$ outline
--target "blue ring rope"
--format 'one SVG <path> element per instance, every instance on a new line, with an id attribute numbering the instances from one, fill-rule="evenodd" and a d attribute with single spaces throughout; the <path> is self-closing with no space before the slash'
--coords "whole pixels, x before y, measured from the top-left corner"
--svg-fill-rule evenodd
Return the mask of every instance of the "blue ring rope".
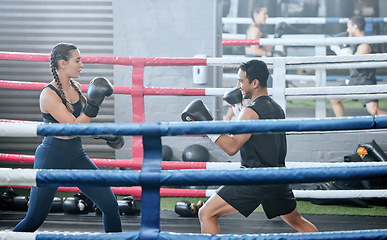
<path id="1" fill-rule="evenodd" d="M 133 171 L 111 170 L 78 170 L 38 170 L 36 176 L 37 186 L 88 186 L 92 187 L 107 186 L 141 186 L 140 175 L 140 171 Z"/>
<path id="2" fill-rule="evenodd" d="M 156 123 L 159 127 L 155 127 L 155 123 L 149 122 L 141 123 L 100 123 L 78 124 L 61 124 L 57 123 L 51 124 L 41 124 L 37 126 L 37 134 L 43 136 L 63 136 L 86 135 L 98 135 L 111 134 L 115 135 L 150 136 L 157 134 L 161 136 L 192 135 L 210 133 L 228 133 L 233 134 L 267 132 L 301 131 L 324 131 L 347 130 L 374 129 L 387 128 L 387 115 L 381 116 L 350 117 L 338 118 L 310 119 L 299 119 L 295 120 L 291 119 L 269 120 L 256 120 L 236 122 L 231 121 L 193 122 L 168 122 Z"/>
<path id="3" fill-rule="evenodd" d="M 241 235 L 227 234 L 218 235 L 200 234 L 175 233 L 161 232 L 158 239 L 162 240 L 166 239 L 175 240 L 222 240 L 226 239 L 231 240 L 231 239 L 258 240 L 265 240 L 269 239 L 274 240 L 286 239 L 291 240 L 324 240 L 328 239 L 335 240 L 352 240 L 375 239 L 385 239 L 387 234 L 387 229 L 379 229 L 377 230 L 365 230 L 353 231 L 331 232 L 303 233 L 291 233 L 269 234 L 252 235 L 248 234 Z M 62 234 L 60 233 L 56 234 L 38 233 L 35 240 L 83 240 L 87 239 L 100 240 L 119 240 L 123 239 L 128 240 L 136 240 L 139 236 L 139 232 L 127 232 L 123 233 L 93 234 Z"/>
<path id="4" fill-rule="evenodd" d="M 252 185 L 269 184 L 292 183 L 304 183 L 339 180 L 375 178 L 387 176 L 387 166 L 336 166 L 338 167 L 308 168 L 254 168 L 246 169 L 212 170 L 194 169 L 186 170 L 163 170 L 158 173 L 152 171 L 140 173 L 137 171 L 113 170 L 38 170 L 36 178 L 37 186 L 41 187 L 56 186 L 90 186 L 94 187 L 103 186 L 139 186 L 144 184 L 144 178 L 148 178 L 147 182 L 150 186 L 150 180 L 155 185 L 171 186 L 176 185 L 184 186 L 189 185 L 217 185 L 221 184 L 234 185 Z"/>

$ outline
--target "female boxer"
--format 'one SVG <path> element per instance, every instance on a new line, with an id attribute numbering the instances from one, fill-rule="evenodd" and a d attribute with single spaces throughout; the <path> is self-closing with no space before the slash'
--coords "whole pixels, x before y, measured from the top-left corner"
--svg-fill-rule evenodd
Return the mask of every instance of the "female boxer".
<path id="1" fill-rule="evenodd" d="M 263 32 L 262 25 L 264 25 L 268 16 L 267 8 L 265 6 L 261 5 L 256 5 L 258 6 L 255 6 L 252 12 L 252 22 L 246 31 L 246 39 L 253 39 L 268 38 L 267 33 Z M 266 56 L 271 57 L 273 53 L 273 46 L 246 45 L 245 48 L 245 56 L 248 57 L 255 57 Z"/>
<path id="2" fill-rule="evenodd" d="M 110 96 L 113 92 L 113 88 L 110 82 L 105 78 L 96 78 L 89 84 L 87 95 L 87 99 L 80 93 L 81 86 L 71 78 L 78 78 L 83 66 L 80 53 L 78 49 L 75 45 L 67 43 L 59 43 L 51 50 L 51 70 L 54 79 L 42 91 L 40 97 L 40 108 L 44 123 L 89 123 L 93 117 L 96 117 L 100 106 L 106 96 Z M 34 169 L 98 169 L 85 153 L 83 149 L 80 137 L 57 137 L 45 137 L 36 150 L 35 156 Z M 31 187 L 29 207 L 25 218 L 15 227 L 13 231 L 24 232 L 34 232 L 40 227 L 46 218 L 50 211 L 53 199 L 57 191 L 57 187 Z M 117 201 L 110 187 L 79 187 L 82 192 L 95 203 L 102 212 L 105 232 L 122 232 L 121 221 Z"/>

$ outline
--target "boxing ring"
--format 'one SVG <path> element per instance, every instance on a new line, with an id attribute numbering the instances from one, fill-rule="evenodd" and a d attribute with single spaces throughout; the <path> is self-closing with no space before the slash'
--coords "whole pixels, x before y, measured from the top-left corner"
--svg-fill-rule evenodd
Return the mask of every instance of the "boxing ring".
<path id="1" fill-rule="evenodd" d="M 270 17 L 266 20 L 265 24 L 270 25 L 275 25 L 283 23 L 295 25 L 302 24 L 346 24 L 350 18 L 344 18 L 322 17 Z M 230 17 L 222 17 L 222 24 L 242 24 L 247 25 L 252 23 L 252 18 Z M 381 23 L 387 22 L 387 18 L 379 17 L 365 17 L 366 24 Z M 246 39 L 244 34 L 232 34 L 223 33 L 223 39 Z M 367 29 L 367 34 L 369 31 L 372 35 L 372 24 L 370 29 Z"/>
<path id="2" fill-rule="evenodd" d="M 348 22 L 349 18 L 345 18 L 323 17 L 270 17 L 266 20 L 265 24 L 278 24 L 284 22 L 290 24 L 325 24 L 338 23 L 345 24 Z M 241 17 L 237 18 L 227 17 L 223 17 L 221 21 L 225 24 L 229 24 L 233 23 L 238 24 L 251 24 L 253 19 L 249 18 L 245 18 Z M 365 21 L 368 23 L 380 23 L 387 22 L 387 18 L 379 17 L 365 17 Z"/>
<path id="3" fill-rule="evenodd" d="M 252 23 L 252 18 L 230 17 L 223 17 L 222 22 L 226 28 L 230 27 L 230 33 L 223 33 L 222 38 L 222 42 L 223 46 L 241 46 L 257 44 L 262 46 L 271 45 L 278 46 L 280 51 L 284 47 L 314 47 L 314 55 L 319 56 L 327 55 L 326 46 L 345 44 L 370 43 L 376 44 L 381 43 L 385 43 L 386 36 L 372 36 L 373 24 L 382 23 L 387 23 L 387 18 L 379 17 L 365 17 L 366 25 L 366 36 L 353 38 L 343 37 L 328 37 L 323 34 L 310 34 L 301 31 L 295 34 L 288 34 L 285 30 L 279 38 L 275 35 L 268 38 L 256 39 L 246 39 L 246 34 L 236 34 L 236 25 L 247 25 Z M 301 24 L 309 25 L 346 24 L 350 18 L 313 17 L 291 17 L 287 18 L 283 17 L 270 17 L 266 20 L 265 25 L 275 25 L 276 28 L 282 24 L 290 24 L 295 26 L 295 30 Z M 314 82 L 316 87 L 325 87 L 327 78 L 325 69 L 316 68 L 310 67 L 316 70 L 315 76 L 307 75 L 301 76 L 299 75 L 285 74 L 285 79 L 289 81 L 296 80 Z M 315 98 L 316 102 L 316 109 L 315 116 L 319 118 L 326 117 L 326 106 L 319 96 Z M 343 94 L 340 99 L 349 99 L 348 95 Z M 230 74 L 224 74 L 223 79 L 231 78 Z M 310 99 L 310 96 L 304 96 L 304 99 Z M 234 55 L 227 55 L 227 57 L 237 57 Z M 385 75 L 377 80 L 385 79 Z M 366 98 L 363 94 L 359 99 Z M 328 95 L 323 98 L 333 98 Z M 330 79 L 337 80 L 337 76 Z M 380 95 L 380 99 L 386 97 Z M 360 42 L 351 42 L 352 40 Z"/>
<path id="4" fill-rule="evenodd" d="M 63 187 L 82 186 L 109 186 L 116 187 L 141 186 L 141 195 L 142 203 L 140 232 L 97 234 L 43 233 L 24 233 L 0 232 L 1 239 L 129 239 L 297 239 L 378 239 L 387 237 L 386 229 L 336 232 L 242 235 L 213 235 L 160 232 L 160 208 L 161 186 L 193 186 L 198 185 L 304 183 L 339 180 L 375 178 L 387 176 L 387 168 L 386 164 L 372 165 L 362 165 L 314 167 L 248 169 L 198 169 L 162 170 L 162 151 L 161 136 L 172 136 L 225 133 L 230 134 L 272 132 L 352 131 L 363 130 L 382 130 L 387 128 L 387 116 L 367 117 L 328 118 L 322 119 L 266 120 L 237 122 L 144 122 L 144 95 L 215 96 L 222 96 L 226 89 L 184 89 L 143 87 L 144 66 L 214 66 L 228 64 L 237 64 L 241 60 L 200 59 L 109 57 L 83 56 L 81 60 L 85 63 L 114 64 L 133 66 L 132 87 L 114 87 L 114 94 L 132 94 L 133 110 L 138 113 L 133 115 L 133 123 L 50 124 L 43 124 L 35 122 L 17 122 L 4 121 L 0 122 L 0 137 L 70 136 L 75 135 L 89 136 L 109 134 L 127 136 L 133 136 L 133 161 L 137 164 L 133 171 L 123 170 L 45 170 L 19 169 L 0 169 L 0 185 L 17 186 L 59 186 Z M 0 59 L 11 60 L 49 61 L 49 54 L 39 54 L 0 52 Z M 31 83 L 0 80 L 0 88 L 18 88 L 36 90 L 41 90 L 47 83 Z M 324 59 L 336 64 L 338 60 L 314 58 L 311 64 L 320 64 L 325 66 Z M 278 61 L 285 65 L 285 58 L 268 60 L 267 64 L 273 68 Z M 364 61 L 363 56 L 351 56 L 346 60 Z M 376 64 L 381 64 L 387 55 L 376 56 Z M 293 59 L 293 64 L 296 65 L 304 59 Z M 86 92 L 87 86 L 83 85 L 81 90 Z M 281 76 L 275 73 L 275 77 Z"/>
<path id="5" fill-rule="evenodd" d="M 60 136 L 105 134 L 143 136 L 144 150 L 142 171 L 103 170 L 35 170 L 27 169 L 15 170 L 1 169 L 0 184 L 39 186 L 129 186 L 142 186 L 141 229 L 139 233 L 131 233 L 130 238 L 125 233 L 113 234 L 127 239 L 136 239 L 139 235 L 140 239 L 163 239 L 163 233 L 159 233 L 160 186 L 183 185 L 252 184 L 298 183 L 371 178 L 387 176 L 387 166 L 357 166 L 317 168 L 274 168 L 252 169 L 218 170 L 181 170 L 177 171 L 165 170 L 160 170 L 162 155 L 161 136 L 169 136 L 226 132 L 231 134 L 244 133 L 295 131 L 336 130 L 382 129 L 387 127 L 387 117 L 358 117 L 338 119 L 280 120 L 272 121 L 266 120 L 242 122 L 186 122 L 123 124 L 104 123 L 106 124 L 19 124 L 16 131 L 11 129 L 13 123 L 1 123 L 1 136 L 11 136 L 19 135 L 24 137 L 45 136 Z M 357 239 L 352 234 L 365 236 L 369 238 L 387 235 L 387 230 L 377 230 L 372 231 L 360 231 L 346 234 L 347 239 Z M 305 234 L 295 234 L 298 239 L 321 239 L 322 235 L 335 239 L 335 233 L 328 233 Z M 59 239 L 78 239 L 70 234 L 55 234 Z M 169 239 L 180 239 L 188 234 L 172 234 L 166 233 Z M 52 235 L 40 234 L 38 239 L 52 239 Z M 208 235 L 195 235 L 194 239 L 210 239 Z M 261 239 L 256 236 L 238 236 L 247 239 Z M 279 239 L 293 234 L 275 234 Z M 111 239 L 111 234 L 106 234 L 107 239 Z M 337 239 L 343 239 L 341 234 Z M 228 238 L 232 236 L 220 236 Z M 102 234 L 98 236 L 106 236 Z"/>

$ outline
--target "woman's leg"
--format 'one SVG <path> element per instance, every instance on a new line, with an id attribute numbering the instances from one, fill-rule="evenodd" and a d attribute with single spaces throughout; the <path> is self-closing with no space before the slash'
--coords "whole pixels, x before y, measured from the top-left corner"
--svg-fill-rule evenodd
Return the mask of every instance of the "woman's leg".
<path id="1" fill-rule="evenodd" d="M 79 188 L 102 212 L 105 232 L 122 232 L 121 220 L 117 200 L 110 187 L 79 187 Z M 74 147 L 74 157 L 70 168 L 77 169 L 87 169 L 98 170 L 98 168 L 90 159 L 84 152 L 83 148 L 79 139 L 74 141 L 77 144 Z"/>
<path id="2" fill-rule="evenodd" d="M 57 187 L 32 187 L 30 193 L 28 210 L 25 218 L 15 227 L 13 231 L 32 232 L 36 231 L 43 223 L 50 211 L 53 199 L 56 193 Z M 51 142 L 52 144 L 53 137 L 45 137 L 42 144 L 38 146 L 38 147 L 35 153 L 34 169 L 43 169 L 52 168 L 55 166 L 56 154 L 56 148 L 52 147 Z"/>
<path id="3" fill-rule="evenodd" d="M 102 211 L 105 232 L 122 232 L 121 220 L 117 201 L 110 187 L 91 187 L 93 188 L 83 187 L 85 188 L 80 188 L 83 193 L 96 204 L 98 208 Z"/>
<path id="4" fill-rule="evenodd" d="M 118 205 L 117 200 L 110 187 L 79 187 L 82 192 L 102 211 L 105 232 L 122 232 L 121 220 Z M 76 157 L 73 166 L 76 169 L 89 169 L 98 170 L 98 168 L 90 159 L 86 154 L 82 154 L 83 148 L 77 158 Z"/>
<path id="5" fill-rule="evenodd" d="M 29 200 L 29 205 L 27 213 L 25 218 L 15 227 L 13 231 L 24 232 L 34 232 L 42 225 L 50 211 L 53 199 L 56 193 L 57 188 L 47 187 L 32 187 Z"/>

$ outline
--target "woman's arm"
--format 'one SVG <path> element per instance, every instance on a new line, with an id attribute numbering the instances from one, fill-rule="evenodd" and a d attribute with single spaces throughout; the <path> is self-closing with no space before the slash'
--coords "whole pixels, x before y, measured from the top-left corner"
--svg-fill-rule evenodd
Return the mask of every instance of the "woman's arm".
<path id="1" fill-rule="evenodd" d="M 62 103 L 62 101 L 56 93 L 52 90 L 48 88 L 46 88 L 41 92 L 40 99 L 40 110 L 44 113 L 48 113 L 52 115 L 59 123 L 90 123 L 90 122 L 92 118 L 88 117 L 83 112 L 79 117 L 75 118 L 73 114 L 67 110 L 66 106 Z"/>

